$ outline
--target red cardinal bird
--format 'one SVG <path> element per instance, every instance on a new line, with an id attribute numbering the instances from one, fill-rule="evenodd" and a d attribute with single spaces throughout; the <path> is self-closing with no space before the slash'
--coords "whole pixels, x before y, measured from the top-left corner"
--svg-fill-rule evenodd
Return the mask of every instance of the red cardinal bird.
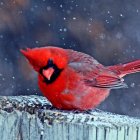
<path id="1" fill-rule="evenodd" d="M 139 60 L 125 64 L 118 65 L 105 67 L 89 55 L 83 53 L 68 49 L 64 49 L 50 46 L 46 47 L 38 48 L 23 50 L 20 50 L 28 60 L 32 66 L 33 66 L 34 70 L 38 72 L 38 81 L 40 89 L 44 95 L 56 108 L 70 110 L 86 110 L 93 109 L 108 97 L 109 93 L 111 89 L 122 88 L 127 87 L 122 77 L 128 74 L 138 72 L 140 71 L 140 60 Z"/>

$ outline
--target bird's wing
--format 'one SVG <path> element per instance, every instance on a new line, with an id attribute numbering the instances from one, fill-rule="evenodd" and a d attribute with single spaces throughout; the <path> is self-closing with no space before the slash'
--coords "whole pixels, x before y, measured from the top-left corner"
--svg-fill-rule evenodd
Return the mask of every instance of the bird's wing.
<path id="1" fill-rule="evenodd" d="M 69 63 L 73 62 L 77 62 L 86 63 L 92 65 L 92 64 L 97 65 L 102 65 L 100 63 L 91 56 L 87 54 L 80 52 L 69 49 L 67 49 L 67 51 L 69 59 Z"/>
<path id="2" fill-rule="evenodd" d="M 87 86 L 102 88 L 107 88 L 111 89 L 118 88 L 123 88 L 128 86 L 123 82 L 123 79 L 118 76 L 114 71 L 109 69 L 101 64 L 92 57 L 89 55 L 79 52 L 68 49 L 68 51 L 67 49 L 69 60 L 69 64 L 67 64 L 83 77 L 82 79 Z"/>

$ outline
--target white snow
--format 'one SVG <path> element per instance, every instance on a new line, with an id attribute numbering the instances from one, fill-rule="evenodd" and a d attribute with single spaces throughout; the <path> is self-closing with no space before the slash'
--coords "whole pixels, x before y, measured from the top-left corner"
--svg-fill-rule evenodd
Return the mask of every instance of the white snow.
<path id="1" fill-rule="evenodd" d="M 66 28 L 63 29 L 65 33 L 67 30 L 67 28 Z"/>
<path id="2" fill-rule="evenodd" d="M 51 6 L 47 6 L 47 11 L 50 11 L 51 10 Z"/>
<path id="3" fill-rule="evenodd" d="M 130 87 L 131 86 L 133 89 L 135 87 L 135 83 L 131 83 Z"/>
<path id="4" fill-rule="evenodd" d="M 61 4 L 60 7 L 61 8 L 64 6 Z"/>
<path id="5" fill-rule="evenodd" d="M 73 20 L 76 20 L 76 17 L 73 17 Z"/>

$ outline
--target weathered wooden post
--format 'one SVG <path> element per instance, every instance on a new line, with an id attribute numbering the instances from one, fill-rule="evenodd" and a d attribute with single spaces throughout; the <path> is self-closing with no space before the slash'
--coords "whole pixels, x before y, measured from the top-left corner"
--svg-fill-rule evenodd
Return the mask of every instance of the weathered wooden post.
<path id="1" fill-rule="evenodd" d="M 51 105 L 47 102 L 46 98 L 39 96 L 19 96 L 15 97 L 9 96 L 11 97 L 0 96 L 0 140 L 140 140 L 140 119 L 134 118 L 102 112 L 98 112 L 94 111 L 90 114 L 82 113 L 75 113 L 68 111 L 62 111 L 54 109 L 50 109 Z"/>

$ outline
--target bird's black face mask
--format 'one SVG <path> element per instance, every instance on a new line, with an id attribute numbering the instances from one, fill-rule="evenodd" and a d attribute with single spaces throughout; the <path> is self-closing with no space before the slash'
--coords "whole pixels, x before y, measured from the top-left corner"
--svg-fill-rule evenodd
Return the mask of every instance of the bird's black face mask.
<path id="1" fill-rule="evenodd" d="M 58 77 L 62 71 L 64 69 L 59 69 L 56 65 L 56 63 L 55 65 L 52 59 L 49 59 L 46 66 L 42 67 L 40 70 L 40 74 L 43 76 L 44 80 L 45 83 L 50 84 L 54 82 Z"/>

